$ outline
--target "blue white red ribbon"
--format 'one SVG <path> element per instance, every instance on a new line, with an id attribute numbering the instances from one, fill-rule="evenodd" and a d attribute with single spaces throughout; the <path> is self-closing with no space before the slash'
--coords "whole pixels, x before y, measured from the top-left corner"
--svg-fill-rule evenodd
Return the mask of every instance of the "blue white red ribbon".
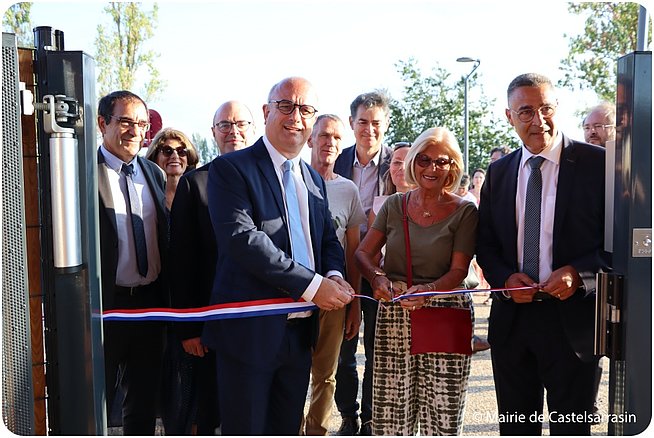
<path id="1" fill-rule="evenodd" d="M 455 295 L 467 293 L 480 293 L 509 291 L 513 291 L 533 289 L 531 286 L 521 286 L 523 287 L 503 288 L 475 289 L 457 289 L 442 291 L 431 290 L 395 296 L 390 302 L 394 303 L 404 299 L 419 297 L 443 296 L 450 295 Z M 366 298 L 372 300 L 379 301 L 371 296 L 355 294 L 354 297 Z"/>
<path id="2" fill-rule="evenodd" d="M 290 298 L 273 299 L 219 304 L 198 308 L 179 309 L 171 308 L 125 309 L 103 311 L 103 321 L 204 321 L 285 314 L 318 309 L 312 302 L 296 301 Z"/>
<path id="3" fill-rule="evenodd" d="M 104 311 L 102 317 L 104 321 L 192 321 L 196 322 L 201 321 L 254 317 L 302 312 L 319 309 L 313 302 L 295 301 L 290 298 L 273 299 L 227 303 L 195 308 L 182 309 L 170 308 L 120 309 Z M 420 296 L 432 296 L 453 295 L 467 293 L 510 291 L 532 289 L 526 286 L 525 287 L 494 289 L 457 289 L 445 291 L 426 291 L 409 294 L 400 295 L 393 298 L 392 302 L 397 302 L 403 299 Z M 356 294 L 352 296 L 377 301 L 374 297 Z"/>

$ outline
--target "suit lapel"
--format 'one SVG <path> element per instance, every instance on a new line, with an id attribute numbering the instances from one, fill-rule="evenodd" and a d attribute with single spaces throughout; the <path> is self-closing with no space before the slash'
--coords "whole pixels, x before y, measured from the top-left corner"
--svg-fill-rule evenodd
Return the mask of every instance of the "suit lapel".
<path id="1" fill-rule="evenodd" d="M 258 167 L 262 175 L 267 182 L 273 195 L 273 197 L 282 217 L 285 217 L 285 208 L 284 201 L 277 175 L 273 166 L 272 160 L 266 149 L 262 139 L 259 139 L 251 148 Z"/>
<path id="2" fill-rule="evenodd" d="M 510 260 L 517 260 L 517 234 L 516 205 L 517 188 L 518 172 L 522 154 L 521 150 L 510 157 L 505 169 L 500 169 L 499 181 L 506 186 L 501 186 L 497 192 L 506 194 L 506 201 L 497 204 L 505 213 L 504 222 L 507 228 L 504 237 L 510 243 L 506 246 L 512 251 L 512 256 Z"/>
<path id="3" fill-rule="evenodd" d="M 117 232 L 114 209 L 113 199 L 112 195 L 106 167 L 104 157 L 100 149 L 98 149 L 98 180 L 99 198 L 103 204 L 113 228 L 114 232 Z M 111 209 L 112 215 L 107 212 Z"/>
<path id="4" fill-rule="evenodd" d="M 308 194 L 309 221 L 310 227 L 310 231 L 312 242 L 318 242 L 317 230 L 318 230 L 316 219 L 318 216 L 316 209 L 316 199 L 324 199 L 319 187 L 314 182 L 307 164 L 302 160 L 300 160 L 303 179 L 307 188 Z M 315 243 L 314 248 L 315 250 Z"/>
<path id="5" fill-rule="evenodd" d="M 155 202 L 159 219 L 165 218 L 165 193 L 164 189 L 156 189 L 161 186 L 157 181 L 156 177 L 153 173 L 153 169 L 146 163 L 145 164 L 146 159 L 139 156 L 137 159 L 142 170 L 151 194 Z M 157 167 L 156 171 L 159 171 Z"/>
<path id="6" fill-rule="evenodd" d="M 574 185 L 576 162 L 576 150 L 573 144 L 567 137 L 563 136 L 561 156 L 559 166 L 559 171 L 557 184 L 553 232 L 553 255 L 557 254 L 558 241 L 557 236 L 561 236 L 561 229 L 569 204 L 570 194 Z"/>

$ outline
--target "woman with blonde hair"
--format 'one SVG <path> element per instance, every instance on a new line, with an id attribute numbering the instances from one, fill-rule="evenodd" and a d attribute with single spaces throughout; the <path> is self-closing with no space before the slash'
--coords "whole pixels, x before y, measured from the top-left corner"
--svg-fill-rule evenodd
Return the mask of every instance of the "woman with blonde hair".
<path id="1" fill-rule="evenodd" d="M 396 295 L 437 290 L 450 290 L 462 287 L 474 252 L 478 216 L 476 206 L 453 193 L 458 188 L 463 166 L 462 155 L 455 137 L 447 128 L 430 128 L 421 134 L 413 143 L 406 157 L 406 180 L 417 187 L 405 193 L 392 194 L 384 204 L 356 253 L 361 272 L 372 285 L 375 298 L 388 302 Z M 470 367 L 470 347 L 472 323 L 470 294 L 431 296 L 419 296 L 380 305 L 376 329 L 373 380 L 373 435 L 443 435 L 460 434 Z M 451 336 L 468 345 L 464 351 L 434 351 L 418 352 L 412 336 L 412 313 L 424 308 L 456 308 L 462 311 L 468 328 L 447 330 L 450 334 L 432 333 L 434 337 Z M 385 244 L 386 252 L 383 269 L 375 263 L 375 256 Z"/>

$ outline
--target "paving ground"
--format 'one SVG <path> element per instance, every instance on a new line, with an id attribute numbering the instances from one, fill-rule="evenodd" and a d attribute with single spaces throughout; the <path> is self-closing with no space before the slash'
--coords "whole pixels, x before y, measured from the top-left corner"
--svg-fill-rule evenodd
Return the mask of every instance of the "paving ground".
<path id="1" fill-rule="evenodd" d="M 463 435 L 470 436 L 488 436 L 499 435 L 498 424 L 495 420 L 497 409 L 490 357 L 490 351 L 473 354 L 464 421 Z M 485 338 L 487 334 L 488 323 L 487 319 L 490 311 L 490 304 L 484 304 L 485 296 L 478 294 L 473 297 L 475 305 L 476 334 Z M 600 411 L 604 413 L 608 412 L 608 361 L 603 357 L 602 362 L 603 373 L 598 400 Z M 340 417 L 334 405 L 330 422 L 329 433 L 332 434 L 337 431 L 340 426 Z M 363 347 L 361 341 L 357 354 L 359 377 L 362 378 L 364 358 Z M 607 435 L 608 425 L 604 423 L 592 427 L 592 435 Z M 120 435 L 122 431 L 118 428 L 111 428 L 108 435 Z M 548 425 L 544 424 L 543 435 L 549 435 Z M 163 431 L 160 425 L 157 429 L 157 435 L 162 435 Z"/>

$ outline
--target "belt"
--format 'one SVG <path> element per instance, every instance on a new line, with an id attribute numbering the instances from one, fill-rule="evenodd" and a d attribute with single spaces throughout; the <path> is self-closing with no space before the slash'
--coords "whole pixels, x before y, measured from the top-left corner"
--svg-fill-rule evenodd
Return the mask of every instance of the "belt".
<path id="1" fill-rule="evenodd" d="M 148 292 L 155 283 L 155 282 L 145 285 L 136 286 L 128 287 L 115 285 L 114 290 L 116 294 L 119 294 L 133 296 L 147 292 Z"/>
<path id="2" fill-rule="evenodd" d="M 293 318 L 287 319 L 286 323 L 287 327 L 291 327 L 299 325 L 310 320 L 310 317 L 296 317 L 298 318 Z"/>
<path id="3" fill-rule="evenodd" d="M 532 302 L 541 302 L 551 300 L 553 299 L 552 295 L 549 294 L 544 292 L 539 291 L 534 294 Z"/>

